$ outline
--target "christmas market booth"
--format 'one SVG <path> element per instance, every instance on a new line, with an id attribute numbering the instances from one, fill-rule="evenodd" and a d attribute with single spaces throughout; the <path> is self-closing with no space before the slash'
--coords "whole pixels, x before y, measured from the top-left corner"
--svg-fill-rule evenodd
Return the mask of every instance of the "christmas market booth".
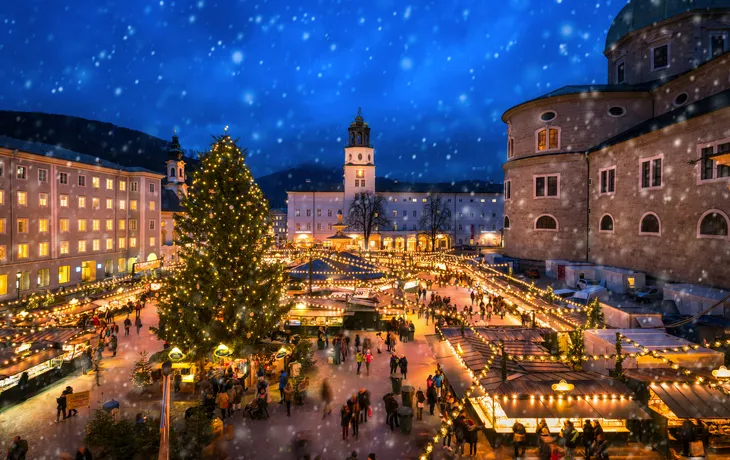
<path id="1" fill-rule="evenodd" d="M 480 378 L 475 392 L 467 400 L 486 428 L 490 439 L 496 440 L 511 435 L 513 425 L 517 420 L 524 425 L 529 435 L 533 437 L 540 419 L 545 418 L 551 433 L 559 433 L 565 420 L 571 420 L 580 432 L 585 420 L 598 421 L 612 444 L 627 442 L 635 421 L 649 419 L 649 415 L 635 402 L 633 392 L 621 382 L 594 372 L 576 371 L 549 352 L 542 334 L 545 330 L 516 327 L 491 327 L 468 329 L 461 333 L 461 328 L 451 327 L 441 329 L 442 337 L 452 351 L 452 357 L 447 360 L 443 357 L 438 358 L 439 364 L 443 360 L 449 364 L 442 367 L 448 381 L 458 398 L 463 396 L 465 371 L 471 376 L 480 374 L 487 365 L 490 369 Z M 454 358 L 461 364 L 461 370 L 453 364 Z"/>
<path id="2" fill-rule="evenodd" d="M 381 279 L 384 275 L 378 267 L 353 254 L 345 252 L 334 252 L 332 253 L 319 253 L 312 260 L 293 267 L 288 271 L 290 279 L 309 282 L 311 273 L 312 284 L 353 284 Z"/>
<path id="3" fill-rule="evenodd" d="M 297 333 L 304 335 L 316 335 L 318 328 L 328 326 L 330 329 L 330 334 L 334 334 L 343 327 L 345 315 L 345 304 L 344 300 L 335 299 L 328 296 L 323 298 L 313 297 L 298 297 L 295 301 L 294 305 L 286 317 L 286 323 L 285 327 Z"/>

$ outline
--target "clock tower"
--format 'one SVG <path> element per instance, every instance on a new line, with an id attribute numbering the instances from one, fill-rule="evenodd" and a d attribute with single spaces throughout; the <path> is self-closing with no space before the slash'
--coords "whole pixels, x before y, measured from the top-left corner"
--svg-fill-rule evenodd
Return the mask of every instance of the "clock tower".
<path id="1" fill-rule="evenodd" d="M 346 206 L 348 206 L 350 201 L 354 198 L 356 194 L 368 192 L 374 195 L 375 191 L 375 178 L 374 149 L 370 141 L 370 128 L 363 118 L 361 109 L 358 109 L 357 115 L 348 128 L 348 140 L 345 148 L 344 177 L 344 195 Z"/>

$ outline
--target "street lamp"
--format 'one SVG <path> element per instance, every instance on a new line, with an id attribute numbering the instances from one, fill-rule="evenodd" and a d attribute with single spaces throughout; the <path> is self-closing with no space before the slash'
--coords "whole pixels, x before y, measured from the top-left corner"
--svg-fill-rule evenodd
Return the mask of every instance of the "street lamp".
<path id="1" fill-rule="evenodd" d="M 162 401 L 160 427 L 160 446 L 158 460 L 169 460 L 170 425 L 170 405 L 171 401 L 170 390 L 170 376 L 172 373 L 172 362 L 168 360 L 163 363 L 161 367 L 161 371 L 163 376 Z"/>
<path id="2" fill-rule="evenodd" d="M 21 298 L 20 297 L 20 283 L 22 275 L 20 272 L 17 272 L 16 275 L 16 285 L 17 299 Z"/>

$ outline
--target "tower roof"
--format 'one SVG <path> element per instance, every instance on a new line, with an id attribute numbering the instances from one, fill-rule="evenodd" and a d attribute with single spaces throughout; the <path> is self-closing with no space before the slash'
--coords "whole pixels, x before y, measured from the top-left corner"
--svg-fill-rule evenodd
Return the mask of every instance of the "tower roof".
<path id="1" fill-rule="evenodd" d="M 618 13 L 607 33 L 605 50 L 608 50 L 616 43 L 629 33 L 657 23 L 678 15 L 691 11 L 703 11 L 730 9 L 730 0 L 630 0 L 628 4 Z"/>
<path id="2" fill-rule="evenodd" d="M 358 108 L 357 114 L 354 120 L 350 125 L 348 129 L 348 140 L 347 147 L 372 147 L 370 140 L 370 131 L 371 129 L 365 121 L 362 115 L 362 109 Z"/>
<path id="3" fill-rule="evenodd" d="M 178 136 L 175 131 L 172 137 L 172 140 L 169 146 L 168 153 L 168 160 L 182 160 L 183 154 L 179 140 Z"/>

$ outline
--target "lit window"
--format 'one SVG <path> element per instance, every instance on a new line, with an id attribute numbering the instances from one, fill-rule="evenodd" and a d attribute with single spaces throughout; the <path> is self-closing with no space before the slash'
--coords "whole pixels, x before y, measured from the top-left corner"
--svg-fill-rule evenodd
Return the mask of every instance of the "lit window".
<path id="1" fill-rule="evenodd" d="M 126 221 L 124 219 L 120 219 L 118 223 L 118 229 L 121 230 L 125 230 L 125 225 Z"/>
<path id="2" fill-rule="evenodd" d="M 111 238 L 106 238 L 105 243 L 106 250 L 113 250 L 114 248 L 113 243 L 113 239 Z"/>
<path id="3" fill-rule="evenodd" d="M 149 204 L 149 210 L 151 211 L 155 211 L 156 206 L 155 205 L 155 201 L 150 201 Z"/>
<path id="4" fill-rule="evenodd" d="M 4 199 L 5 195 L 4 190 L 0 190 L 0 205 L 4 205 L 5 204 L 5 200 Z"/>
<path id="5" fill-rule="evenodd" d="M 6 246 L 4 245 L 0 245 L 0 260 L 5 260 L 7 251 L 6 250 Z"/>
<path id="6" fill-rule="evenodd" d="M 135 237 L 130 237 L 129 240 L 129 247 L 132 248 L 136 248 L 137 246 L 137 238 Z"/>
<path id="7" fill-rule="evenodd" d="M 92 219 L 92 231 L 100 231 L 100 220 L 98 219 Z"/>
<path id="8" fill-rule="evenodd" d="M 106 201 L 106 209 L 113 209 L 113 199 L 109 198 L 107 198 Z"/>
<path id="9" fill-rule="evenodd" d="M 99 198 L 94 197 L 93 199 L 92 197 L 92 209 L 96 210 L 100 209 L 100 203 Z"/>
<path id="10" fill-rule="evenodd" d="M 83 253 L 86 252 L 86 242 L 85 240 L 82 240 L 78 241 L 78 251 L 79 253 Z"/>
<path id="11" fill-rule="evenodd" d="M 117 271 L 120 272 L 125 272 L 126 270 L 126 266 L 125 259 L 123 258 L 118 258 L 117 263 Z"/>
<path id="12" fill-rule="evenodd" d="M 124 249 L 126 246 L 126 240 L 124 237 L 120 237 L 118 240 L 118 249 Z"/>
<path id="13" fill-rule="evenodd" d="M 534 176 L 534 198 L 558 197 L 559 193 L 559 175 L 544 175 L 542 176 Z"/>
<path id="14" fill-rule="evenodd" d="M 92 242 L 92 250 L 95 251 L 99 251 L 100 249 L 100 240 L 98 239 L 93 239 Z"/>
<path id="15" fill-rule="evenodd" d="M 69 254 L 69 249 L 70 245 L 68 241 L 62 241 L 60 242 L 59 251 L 61 255 L 65 255 Z"/>
<path id="16" fill-rule="evenodd" d="M 17 204 L 21 206 L 25 206 L 28 204 L 27 201 L 27 192 L 23 191 L 18 191 L 17 194 Z"/>
<path id="17" fill-rule="evenodd" d="M 126 191 L 126 186 L 127 182 L 123 180 L 120 180 L 119 183 L 119 190 L 122 191 Z"/>
<path id="18" fill-rule="evenodd" d="M 60 195 L 59 197 L 60 207 L 68 207 L 68 203 L 69 199 L 68 200 L 68 195 Z"/>
<path id="19" fill-rule="evenodd" d="M 98 177 L 92 177 L 92 187 L 97 189 L 100 188 L 100 178 Z"/>
<path id="20" fill-rule="evenodd" d="M 730 166 L 719 164 L 710 157 L 714 154 L 726 154 L 730 153 L 730 142 L 725 142 L 702 146 L 700 149 L 701 163 L 699 164 L 700 176 L 700 181 L 710 181 L 718 179 L 725 179 L 730 178 Z"/>
<path id="21" fill-rule="evenodd" d="M 130 210 L 136 211 L 137 209 L 137 200 L 130 200 Z"/>
<path id="22" fill-rule="evenodd" d="M 106 179 L 106 189 L 109 190 L 113 190 L 114 186 L 114 180 L 112 179 Z"/>
<path id="23" fill-rule="evenodd" d="M 82 196 L 79 196 L 78 199 L 78 207 L 81 208 L 85 208 L 86 206 L 86 197 Z"/>
<path id="24" fill-rule="evenodd" d="M 37 281 L 38 287 L 45 287 L 49 285 L 50 283 L 50 269 L 46 268 L 42 269 L 37 270 Z"/>
<path id="25" fill-rule="evenodd" d="M 39 193 L 39 206 L 42 207 L 47 207 L 48 205 L 48 194 L 46 193 Z"/>
<path id="26" fill-rule="evenodd" d="M 0 218 L 0 234 L 5 234 L 6 232 L 6 219 L 4 218 Z"/>
<path id="27" fill-rule="evenodd" d="M 640 162 L 640 183 L 642 189 L 660 188 L 662 185 L 662 170 L 663 156 L 651 157 L 653 158 L 643 159 Z"/>
<path id="28" fill-rule="evenodd" d="M 17 170 L 16 168 L 17 173 L 16 175 L 17 179 L 26 179 L 27 173 L 27 168 L 24 166 L 17 166 Z"/>
<path id="29" fill-rule="evenodd" d="M 537 131 L 537 151 L 542 151 L 559 149 L 560 143 L 560 132 L 559 128 L 545 128 Z"/>
<path id="30" fill-rule="evenodd" d="M 105 225 L 105 229 L 108 231 L 112 231 L 114 228 L 114 220 L 112 219 L 106 219 Z M 122 222 L 121 219 L 120 222 Z"/>
<path id="31" fill-rule="evenodd" d="M 28 271 L 24 271 L 19 273 L 21 274 L 20 278 L 20 286 L 19 286 L 21 290 L 26 290 L 30 289 L 30 272 Z"/>
<path id="32" fill-rule="evenodd" d="M 119 200 L 119 209 L 121 210 L 125 210 L 126 208 L 126 201 L 124 200 Z"/>
<path id="33" fill-rule="evenodd" d="M 135 219 L 130 219 L 129 222 L 129 229 L 132 231 L 136 231 L 137 229 L 137 220 Z"/>
<path id="34" fill-rule="evenodd" d="M 359 178 L 364 178 L 364 170 L 360 169 L 359 169 L 357 170 L 356 171 L 356 177 Z"/>
<path id="35" fill-rule="evenodd" d="M 0 275 L 0 295 L 7 295 L 8 289 L 8 276 L 6 275 Z"/>
<path id="36" fill-rule="evenodd" d="M 87 223 L 86 219 L 79 219 L 78 222 L 78 231 L 83 232 L 85 232 L 87 229 Z"/>
<path id="37" fill-rule="evenodd" d="M 42 257 L 47 257 L 49 254 L 49 243 L 47 242 L 43 242 L 39 243 L 39 256 Z"/>
<path id="38" fill-rule="evenodd" d="M 48 170 L 46 169 L 38 169 L 38 178 L 39 182 L 45 183 L 48 182 Z"/>
<path id="39" fill-rule="evenodd" d="M 49 230 L 49 223 L 48 219 L 44 218 L 42 218 L 38 220 L 38 229 L 39 233 L 47 233 Z"/>
<path id="40" fill-rule="evenodd" d="M 63 172 L 59 172 L 58 177 L 59 184 L 68 184 L 68 173 Z"/>
<path id="41" fill-rule="evenodd" d="M 59 284 L 64 284 L 70 282 L 70 266 L 66 265 L 68 266 L 60 266 L 58 271 L 59 277 Z"/>
<path id="42" fill-rule="evenodd" d="M 29 229 L 27 228 L 29 227 L 28 220 L 27 218 L 21 218 L 17 219 L 17 232 L 20 233 L 27 233 Z"/>
<path id="43" fill-rule="evenodd" d="M 79 175 L 78 178 L 78 185 L 81 187 L 85 187 L 86 185 L 86 176 L 82 175 Z"/>
<path id="44" fill-rule="evenodd" d="M 24 259 L 29 257 L 29 245 L 27 244 L 20 244 L 18 245 L 18 249 L 17 258 L 20 259 Z"/>

